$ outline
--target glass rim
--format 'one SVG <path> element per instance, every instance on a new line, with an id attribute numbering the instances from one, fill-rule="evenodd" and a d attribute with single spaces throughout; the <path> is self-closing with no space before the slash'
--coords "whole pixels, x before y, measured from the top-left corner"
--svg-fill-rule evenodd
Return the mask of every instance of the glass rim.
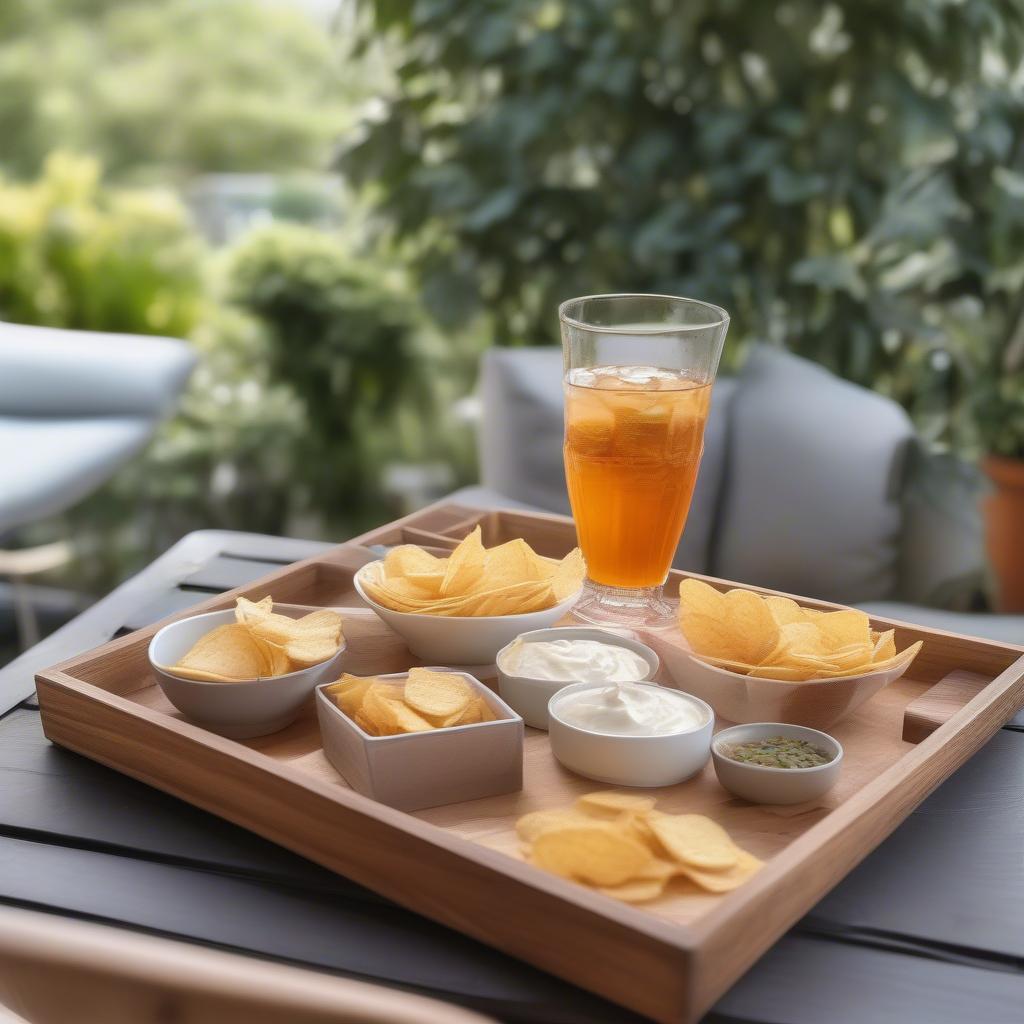
<path id="1" fill-rule="evenodd" d="M 598 333 L 655 335 L 689 333 L 724 327 L 730 323 L 730 316 L 725 309 L 707 301 L 681 296 L 659 293 L 599 293 L 589 295 L 579 296 L 564 300 L 558 307 L 559 322 L 587 331 Z M 639 329 L 625 324 L 621 326 L 611 326 L 591 324 L 569 315 L 566 311 L 570 304 L 583 302 L 593 299 L 637 299 L 635 298 L 664 299 L 700 307 L 713 312 L 719 318 L 712 322 L 701 324 L 668 324 Z"/>

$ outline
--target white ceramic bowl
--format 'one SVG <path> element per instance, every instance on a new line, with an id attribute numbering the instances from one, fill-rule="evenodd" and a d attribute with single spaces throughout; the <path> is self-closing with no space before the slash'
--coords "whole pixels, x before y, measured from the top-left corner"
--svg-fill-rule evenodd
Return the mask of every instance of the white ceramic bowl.
<path id="1" fill-rule="evenodd" d="M 718 732 L 712 743 L 712 757 L 719 783 L 732 794 L 755 803 L 780 805 L 802 803 L 819 798 L 838 782 L 844 751 L 840 743 L 828 734 L 814 729 L 785 723 L 762 722 L 735 726 Z M 726 756 L 723 748 L 776 736 L 789 737 L 806 741 L 834 757 L 827 764 L 806 768 L 778 768 L 738 762 Z"/>
<path id="2" fill-rule="evenodd" d="M 547 730 L 549 721 L 548 707 L 551 697 L 565 687 L 582 680 L 556 681 L 512 674 L 502 670 L 502 658 L 515 640 L 499 652 L 496 659 L 499 688 L 502 698 L 522 716 L 526 724 L 535 728 Z M 525 633 L 516 638 L 526 643 L 564 639 L 594 640 L 608 645 L 621 647 L 636 653 L 647 662 L 648 670 L 640 681 L 649 680 L 658 672 L 659 658 L 653 650 L 640 642 L 604 629 L 588 627 L 554 627 Z"/>
<path id="3" fill-rule="evenodd" d="M 389 736 L 371 736 L 354 723 L 320 687 L 317 691 L 317 711 L 325 756 L 353 789 L 377 801 L 404 810 L 414 810 L 518 791 L 522 786 L 523 721 L 520 717 L 486 686 L 468 673 L 459 673 L 483 699 L 497 718 L 489 722 Z M 384 682 L 404 683 L 409 673 L 396 673 L 376 677 Z"/>
<path id="4" fill-rule="evenodd" d="M 559 705 L 574 694 L 585 690 L 606 688 L 600 684 L 584 683 L 566 686 L 555 694 L 549 702 L 549 738 L 552 752 L 558 761 L 573 772 L 598 781 L 614 785 L 654 788 L 676 784 L 699 772 L 708 760 L 715 718 L 713 708 L 698 698 L 683 693 L 705 712 L 705 720 L 693 729 L 661 736 L 616 735 L 591 731 L 566 723 L 559 715 Z M 636 684 L 656 688 L 655 683 Z"/>
<path id="5" fill-rule="evenodd" d="M 887 669 L 852 676 L 793 682 L 768 679 L 738 673 L 705 662 L 690 652 L 680 634 L 666 631 L 661 634 L 653 631 L 645 637 L 660 657 L 665 670 L 679 689 L 698 696 L 711 704 L 720 718 L 737 723 L 776 721 L 825 730 L 850 714 L 866 701 L 907 672 L 913 660 L 904 660 Z"/>
<path id="6" fill-rule="evenodd" d="M 500 616 L 446 616 L 399 612 L 383 606 L 373 600 L 362 587 L 361 575 L 369 569 L 369 565 L 361 568 L 354 578 L 354 585 L 359 595 L 380 617 L 384 622 L 403 638 L 411 652 L 422 661 L 447 665 L 492 665 L 499 651 L 521 633 L 554 625 L 568 612 L 578 599 L 578 593 L 550 608 L 530 613 Z"/>
<path id="7" fill-rule="evenodd" d="M 183 678 L 164 668 L 178 662 L 199 638 L 218 626 L 236 621 L 234 608 L 195 616 L 170 623 L 155 634 L 148 648 L 149 661 L 155 678 L 170 702 L 190 720 L 218 734 L 239 739 L 265 735 L 282 729 L 294 720 L 318 684 L 332 680 L 340 674 L 340 663 L 346 646 L 344 641 L 336 654 L 328 661 L 281 676 L 237 682 L 202 681 Z M 275 605 L 275 611 L 298 617 L 309 612 L 310 608 Z"/>

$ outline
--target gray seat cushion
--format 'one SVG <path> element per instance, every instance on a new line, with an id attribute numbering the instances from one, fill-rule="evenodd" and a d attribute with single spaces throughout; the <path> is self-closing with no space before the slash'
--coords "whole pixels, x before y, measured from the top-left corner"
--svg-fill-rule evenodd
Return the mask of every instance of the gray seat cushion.
<path id="1" fill-rule="evenodd" d="M 562 457 L 563 423 L 562 356 L 559 348 L 498 349 L 488 352 L 483 359 L 480 389 L 483 413 L 480 435 L 480 456 L 483 486 L 492 494 L 504 495 L 530 507 L 566 514 L 570 512 Z M 705 450 L 686 528 L 673 564 L 697 572 L 707 572 L 710 543 L 716 521 L 723 478 L 730 404 L 737 385 L 734 379 L 722 378 L 716 384 L 705 437 Z"/>
<path id="2" fill-rule="evenodd" d="M 132 417 L 37 419 L 26 417 L 0 417 L 0 452 L 16 453 L 14 458 L 5 459 L 0 472 L 0 534 L 19 525 L 63 511 L 102 483 L 120 466 L 144 446 L 153 431 L 155 421 Z"/>
<path id="3" fill-rule="evenodd" d="M 89 416 L 135 416 L 155 421 L 170 412 L 196 361 L 191 346 L 175 339 L 147 336 L 118 335 L 0 323 L 0 414 L 9 415 L 69 417 Z"/>
<path id="4" fill-rule="evenodd" d="M 866 602 L 859 606 L 871 615 L 903 621 L 923 626 L 1015 645 L 1024 645 L 1024 615 L 1002 615 L 979 613 L 957 612 L 900 602 Z"/>
<path id="5" fill-rule="evenodd" d="M 896 587 L 900 545 L 902 476 L 914 434 L 906 413 L 894 402 L 839 379 L 821 367 L 779 350 L 758 347 L 753 351 L 740 376 L 732 413 L 727 461 L 728 471 L 711 565 L 714 576 L 849 604 L 891 597 Z"/>

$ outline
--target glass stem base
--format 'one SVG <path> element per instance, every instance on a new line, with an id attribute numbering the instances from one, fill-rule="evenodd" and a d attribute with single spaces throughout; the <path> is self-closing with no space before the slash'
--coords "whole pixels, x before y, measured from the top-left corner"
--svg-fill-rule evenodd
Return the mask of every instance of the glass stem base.
<path id="1" fill-rule="evenodd" d="M 676 616 L 674 607 L 663 599 L 663 586 L 644 588 L 621 588 L 604 585 L 587 578 L 579 600 L 572 610 L 572 615 L 580 621 L 594 624 L 632 628 L 658 629 L 667 628 L 675 624 Z"/>

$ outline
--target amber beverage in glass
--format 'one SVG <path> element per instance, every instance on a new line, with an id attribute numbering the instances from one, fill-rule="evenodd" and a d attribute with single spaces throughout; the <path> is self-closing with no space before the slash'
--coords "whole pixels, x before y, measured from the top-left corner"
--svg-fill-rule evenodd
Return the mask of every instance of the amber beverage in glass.
<path id="1" fill-rule="evenodd" d="M 710 304 L 668 296 L 608 295 L 571 300 L 560 307 L 565 363 L 565 466 L 570 499 L 588 574 L 586 589 L 573 613 L 584 621 L 655 627 L 671 622 L 671 611 L 660 594 L 686 521 L 698 471 L 713 382 L 728 324 L 727 313 Z"/>

